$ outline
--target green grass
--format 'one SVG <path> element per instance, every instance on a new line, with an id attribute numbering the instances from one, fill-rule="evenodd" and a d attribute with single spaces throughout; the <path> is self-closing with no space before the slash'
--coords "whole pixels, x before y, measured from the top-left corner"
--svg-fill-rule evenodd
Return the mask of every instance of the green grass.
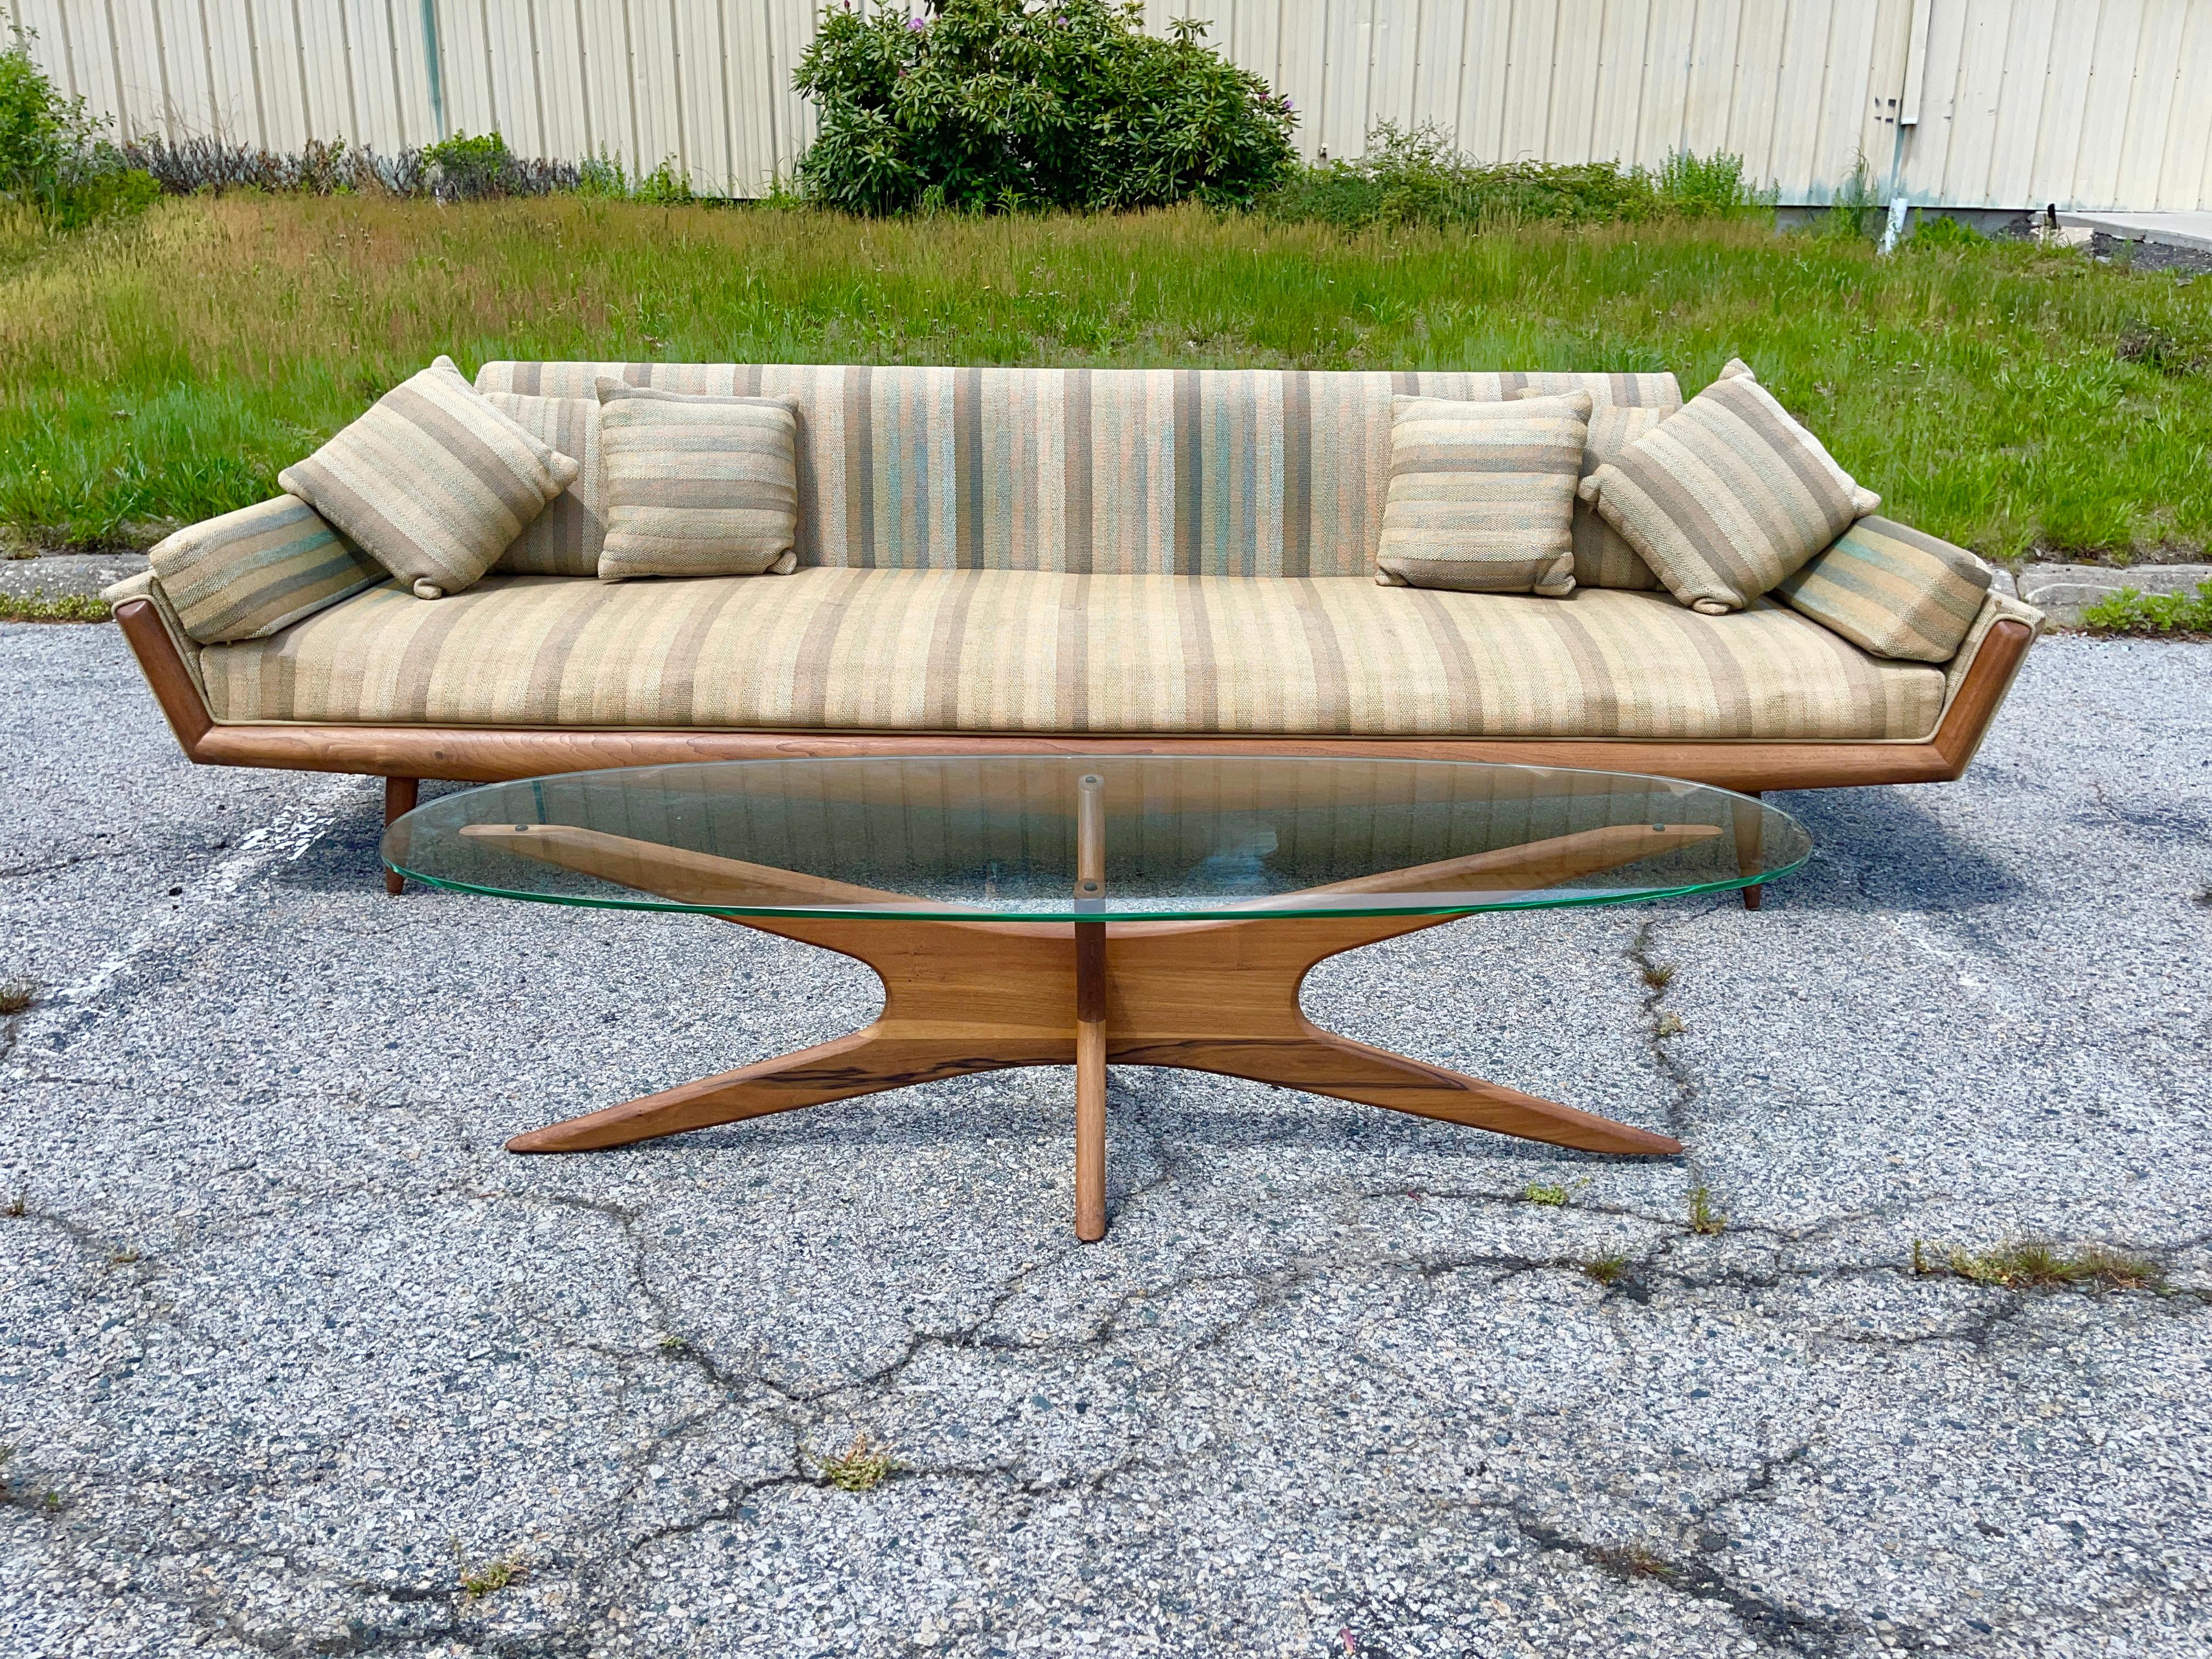
<path id="1" fill-rule="evenodd" d="M 88 595 L 65 595 L 50 598 L 40 591 L 27 595 L 0 594 L 0 622 L 48 622 L 68 623 L 103 622 L 108 620 L 112 611 L 104 600 Z"/>
<path id="2" fill-rule="evenodd" d="M 2119 592 L 2086 609 L 2082 614 L 2083 625 L 2092 632 L 2158 636 L 2177 635 L 2212 635 L 2212 582 L 2199 584 L 2193 594 L 2144 594 L 2133 588 L 2123 588 Z"/>
<path id="3" fill-rule="evenodd" d="M 2097 1244 L 2072 1250 L 2032 1240 L 2023 1239 L 1978 1252 L 1948 1247 L 1940 1265 L 1943 1272 L 1986 1287 L 2021 1290 L 2157 1290 L 2164 1283 L 2162 1269 L 2150 1259 Z M 1923 1275 L 1938 1270 L 1929 1262 L 1921 1241 L 1914 1242 L 1914 1272 Z"/>
<path id="4" fill-rule="evenodd" d="M 2212 542 L 2212 374 L 2172 371 L 2212 343 L 2212 283 L 2104 268 L 2068 251 L 1991 243 L 1879 257 L 1855 237 L 1776 234 L 1748 220 L 1482 232 L 1443 228 L 1352 231 L 1186 209 L 1131 216 L 850 221 L 795 209 L 671 207 L 566 198 L 438 205 L 386 198 L 239 195 L 167 199 L 137 218 L 57 238 L 17 222 L 0 240 L 0 529 L 52 545 L 120 545 L 274 493 L 275 475 L 441 350 L 470 370 L 489 357 L 1378 368 L 1673 369 L 1692 392 L 1738 354 L 1905 520 L 1998 557 L 2033 548 L 2124 556 Z M 2154 363 L 2119 349 L 2150 331 L 2175 344 Z"/>

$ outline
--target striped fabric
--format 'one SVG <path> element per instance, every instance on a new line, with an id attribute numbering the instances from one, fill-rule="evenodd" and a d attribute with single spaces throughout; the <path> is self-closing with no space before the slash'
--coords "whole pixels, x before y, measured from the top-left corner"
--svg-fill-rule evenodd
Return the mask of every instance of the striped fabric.
<path id="1" fill-rule="evenodd" d="M 1748 373 L 1717 380 L 1684 408 L 1584 479 L 1580 489 L 1681 603 L 1711 615 L 1742 609 L 1836 539 L 1859 514 L 1857 486 L 1819 443 Z"/>
<path id="2" fill-rule="evenodd" d="M 2045 619 L 2042 611 L 2019 600 L 1992 590 L 1986 594 L 1982 606 L 1955 655 L 1944 665 L 1945 684 L 1944 708 L 1948 711 L 1951 702 L 1959 694 L 1975 657 L 1992 629 L 1999 621 L 2017 620 L 2027 623 L 2031 631 L 2031 638 L 2040 632 Z"/>
<path id="3" fill-rule="evenodd" d="M 189 636 L 155 572 L 149 568 L 102 589 L 100 596 L 112 610 L 134 599 L 149 600 L 185 666 L 188 676 L 204 704 L 206 700 L 206 687 L 200 668 L 201 647 Z"/>
<path id="4" fill-rule="evenodd" d="M 1596 406 L 1680 406 L 1673 375 L 1161 370 L 491 362 L 477 376 L 483 390 L 556 397 L 590 396 L 599 374 L 684 392 L 791 397 L 799 410 L 799 566 L 1060 570 L 1075 574 L 1177 574 L 1244 576 L 1371 575 L 1388 483 L 1391 397 L 1403 394 L 1497 403 L 1528 387 L 1551 393 L 1588 391 Z"/>
<path id="5" fill-rule="evenodd" d="M 1840 538 L 1773 589 L 1775 596 L 1876 656 L 1942 663 L 1953 657 L 1981 610 L 1994 573 L 1970 553 L 1907 526 L 1875 515 L 1858 520 Z"/>
<path id="6" fill-rule="evenodd" d="M 1575 586 L 1650 591 L 1662 585 L 1629 544 L 1601 518 L 1592 501 L 1583 499 L 1578 491 L 1572 526 L 1573 571 Z M 1594 407 L 1587 430 L 1579 477 L 1586 479 L 1600 466 L 1613 462 L 1630 444 L 1646 434 L 1674 411 L 1669 408 L 1632 406 Z M 1522 399 L 1542 394 L 1523 391 Z"/>
<path id="7" fill-rule="evenodd" d="M 502 573 L 595 576 L 605 534 L 599 436 L 599 406 L 595 397 L 554 398 L 490 392 L 486 400 L 553 450 L 576 460 L 578 477 L 503 550 L 492 569 Z"/>
<path id="8" fill-rule="evenodd" d="M 307 459 L 279 472 L 279 487 L 307 501 L 422 599 L 459 591 L 483 574 L 550 500 L 577 477 L 578 465 L 494 407 L 460 375 L 450 359 L 443 357 L 395 388 Z"/>
<path id="9" fill-rule="evenodd" d="M 1879 507 L 1881 497 L 1854 482 L 1854 495 L 1856 515 L 1862 517 L 1873 513 Z M 1741 378 L 1756 380 L 1755 372 L 1741 358 L 1731 358 L 1717 374 L 1717 381 L 1726 380 Z"/>
<path id="10" fill-rule="evenodd" d="M 282 495 L 179 530 L 153 547 L 149 561 L 184 629 L 196 642 L 216 643 L 264 636 L 387 578 L 385 568 L 349 545 L 305 501 Z"/>
<path id="11" fill-rule="evenodd" d="M 635 386 L 605 377 L 599 381 L 607 531 L 597 568 L 602 581 L 643 576 L 746 575 L 792 570 L 796 526 L 796 418 L 787 399 L 695 395 Z"/>
<path id="12" fill-rule="evenodd" d="M 1585 392 L 1485 404 L 1401 396 L 1394 399 L 1390 473 L 1377 557 L 1377 576 L 1383 583 L 1466 592 L 1534 593 L 1561 598 L 1574 589 L 1571 526 L 1592 400 Z"/>
<path id="13" fill-rule="evenodd" d="M 1803 739 L 1916 738 L 1931 730 L 1945 690 L 1940 669 L 1873 659 L 1812 620 L 1770 600 L 1723 619 L 1696 615 L 1663 595 L 1590 590 L 1565 599 L 1382 587 L 1367 581 L 810 569 L 781 581 L 707 579 L 609 586 L 556 578 L 496 577 L 437 605 L 417 605 L 395 586 L 374 588 L 271 639 L 205 648 L 201 661 L 217 719 L 538 726 L 1103 733 L 1249 733 Z"/>

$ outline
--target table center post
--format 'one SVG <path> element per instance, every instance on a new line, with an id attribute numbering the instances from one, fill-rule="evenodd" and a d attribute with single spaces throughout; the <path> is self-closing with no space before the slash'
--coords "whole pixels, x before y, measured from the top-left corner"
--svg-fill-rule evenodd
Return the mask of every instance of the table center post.
<path id="1" fill-rule="evenodd" d="M 1106 1165 L 1106 924 L 1102 921 L 1075 921 L 1077 1059 L 1076 1146 L 1074 1180 L 1076 1234 L 1083 1242 L 1095 1242 L 1104 1237 Z M 1092 773 L 1079 779 L 1077 805 L 1077 875 L 1073 907 L 1077 914 L 1103 911 L 1105 876 L 1103 778 Z"/>

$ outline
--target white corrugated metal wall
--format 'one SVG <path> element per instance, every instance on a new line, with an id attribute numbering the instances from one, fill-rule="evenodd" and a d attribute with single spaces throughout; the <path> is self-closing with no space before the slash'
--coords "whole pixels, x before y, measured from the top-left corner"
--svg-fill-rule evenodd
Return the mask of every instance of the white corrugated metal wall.
<path id="1" fill-rule="evenodd" d="M 1149 0 L 1156 26 L 1180 15 L 1212 18 L 1211 40 L 1297 101 L 1307 154 L 1355 155 L 1375 121 L 1437 124 L 1479 158 L 1658 162 L 1672 149 L 1736 151 L 1790 204 L 1824 203 L 1862 154 L 1885 194 L 1894 182 L 1920 202 L 1965 207 L 2212 209 L 2212 0 Z M 34 51 L 56 79 L 130 133 L 219 134 L 282 149 L 339 136 L 388 151 L 454 132 L 501 131 L 519 152 L 570 158 L 608 153 L 635 169 L 672 156 L 702 192 L 751 195 L 789 164 L 811 136 L 811 111 L 790 89 L 791 71 L 813 31 L 811 0 L 0 0 L 0 13 L 38 34 Z"/>

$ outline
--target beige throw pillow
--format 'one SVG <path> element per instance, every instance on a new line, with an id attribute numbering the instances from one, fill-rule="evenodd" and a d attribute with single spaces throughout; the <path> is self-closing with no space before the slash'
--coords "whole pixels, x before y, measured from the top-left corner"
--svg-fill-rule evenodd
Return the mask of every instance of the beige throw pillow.
<path id="1" fill-rule="evenodd" d="M 594 382 L 600 404 L 600 436 L 605 536 L 597 569 L 601 580 L 655 575 L 685 576 L 787 574 L 794 568 L 798 504 L 795 404 L 784 398 L 680 394 L 601 377 Z"/>
<path id="2" fill-rule="evenodd" d="M 1732 363 L 1721 379 L 1582 482 L 1580 490 L 1681 603 L 1711 615 L 1742 609 L 1830 544 L 1879 498 L 1863 489 L 1739 363 Z"/>
<path id="3" fill-rule="evenodd" d="M 1459 591 L 1566 595 L 1574 588 L 1573 508 L 1592 404 L 1589 392 L 1483 403 L 1401 396 L 1393 398 L 1390 468 L 1377 560 L 1377 580 L 1384 583 Z"/>
<path id="4" fill-rule="evenodd" d="M 444 356 L 396 387 L 308 458 L 279 472 L 280 488 L 311 504 L 325 519 L 423 599 L 436 599 L 473 584 L 578 473 L 578 465 L 499 410 L 461 376 L 449 357 Z"/>

